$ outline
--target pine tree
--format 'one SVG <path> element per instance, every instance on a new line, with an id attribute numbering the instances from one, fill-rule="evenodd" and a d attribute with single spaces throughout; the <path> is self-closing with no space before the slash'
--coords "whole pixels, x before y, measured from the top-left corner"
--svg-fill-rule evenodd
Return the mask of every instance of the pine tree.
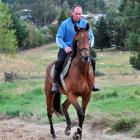
<path id="1" fill-rule="evenodd" d="M 63 10 L 62 10 L 58 19 L 58 24 L 62 24 L 60 23 L 65 20 L 67 17 L 68 19 L 68 14 Z"/>
<path id="2" fill-rule="evenodd" d="M 106 25 L 105 21 L 103 17 L 101 17 L 101 19 L 97 22 L 96 26 L 95 41 L 95 46 L 96 48 L 100 48 L 101 50 L 101 52 L 103 48 L 107 48 L 111 46 L 110 45 L 109 38 L 107 34 Z"/>
<path id="3" fill-rule="evenodd" d="M 130 57 L 130 62 L 134 68 L 140 70 L 140 27 L 139 29 L 140 25 L 140 4 L 139 0 L 132 0 L 134 1 L 128 0 L 124 0 L 125 4 L 123 9 L 121 9 L 122 15 L 126 17 L 122 20 L 123 22 L 123 26 L 124 24 L 123 28 L 125 28 L 127 30 L 125 38 L 125 47 L 129 49 L 132 53 L 133 51 L 133 55 L 134 56 Z"/>
<path id="4" fill-rule="evenodd" d="M 17 44 L 16 39 L 15 32 L 12 28 L 12 23 L 11 14 L 10 14 L 8 6 L 0 1 L 0 52 L 9 53 L 15 53 L 17 48 Z"/>

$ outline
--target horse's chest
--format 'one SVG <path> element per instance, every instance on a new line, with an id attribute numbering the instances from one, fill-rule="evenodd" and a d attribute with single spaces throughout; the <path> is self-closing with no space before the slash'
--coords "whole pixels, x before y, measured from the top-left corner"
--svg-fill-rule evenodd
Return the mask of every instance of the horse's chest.
<path id="1" fill-rule="evenodd" d="M 83 93 L 88 93 L 89 91 L 89 84 L 88 86 L 87 82 L 78 82 L 77 88 L 76 86 L 75 89 L 78 93 L 82 94 Z"/>

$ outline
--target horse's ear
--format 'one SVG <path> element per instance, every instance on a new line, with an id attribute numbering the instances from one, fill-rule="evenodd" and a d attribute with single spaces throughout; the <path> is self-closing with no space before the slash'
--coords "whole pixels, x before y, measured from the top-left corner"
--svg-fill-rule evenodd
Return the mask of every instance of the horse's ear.
<path id="1" fill-rule="evenodd" d="M 79 30 L 79 28 L 75 25 L 77 24 L 74 24 L 74 28 L 77 33 Z"/>
<path id="2" fill-rule="evenodd" d="M 86 25 L 86 29 L 85 27 L 86 31 L 88 31 L 90 27 L 88 22 Z"/>

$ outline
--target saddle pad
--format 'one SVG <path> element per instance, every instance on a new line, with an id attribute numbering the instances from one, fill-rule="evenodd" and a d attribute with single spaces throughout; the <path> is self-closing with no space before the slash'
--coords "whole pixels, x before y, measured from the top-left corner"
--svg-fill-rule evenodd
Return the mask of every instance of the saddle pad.
<path id="1" fill-rule="evenodd" d="M 66 76 L 70 67 L 71 61 L 71 59 L 73 58 L 69 57 L 67 62 L 62 71 L 60 75 L 60 80 L 63 87 L 65 91 L 67 91 L 65 81 L 64 83 L 64 79 Z M 52 67 L 51 72 L 50 74 L 52 79 L 54 79 L 54 73 L 55 63 Z"/>

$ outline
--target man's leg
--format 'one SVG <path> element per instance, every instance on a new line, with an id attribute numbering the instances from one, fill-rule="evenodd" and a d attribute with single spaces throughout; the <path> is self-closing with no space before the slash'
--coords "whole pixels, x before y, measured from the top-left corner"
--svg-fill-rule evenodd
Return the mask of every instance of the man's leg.
<path id="1" fill-rule="evenodd" d="M 93 70 L 94 77 L 95 77 L 95 73 L 96 63 L 94 58 L 92 56 L 91 58 L 91 62 Z M 95 88 L 95 86 L 93 86 L 92 91 L 99 91 L 100 89 L 99 88 Z"/>
<path id="2" fill-rule="evenodd" d="M 53 82 L 54 82 L 52 86 L 52 90 L 51 88 L 52 93 L 54 93 L 58 92 L 58 88 L 59 88 L 58 82 L 59 76 L 61 72 L 61 62 L 59 62 L 59 60 L 55 63 L 54 72 L 54 77 Z"/>
<path id="3" fill-rule="evenodd" d="M 52 86 L 52 90 L 51 88 L 52 93 L 54 93 L 58 92 L 59 88 L 58 82 L 60 74 L 62 70 L 63 65 L 65 61 L 65 59 L 67 56 L 67 55 L 64 49 L 60 49 L 58 53 L 58 59 L 55 64 L 54 73 L 54 77 L 53 82 L 54 82 Z"/>

